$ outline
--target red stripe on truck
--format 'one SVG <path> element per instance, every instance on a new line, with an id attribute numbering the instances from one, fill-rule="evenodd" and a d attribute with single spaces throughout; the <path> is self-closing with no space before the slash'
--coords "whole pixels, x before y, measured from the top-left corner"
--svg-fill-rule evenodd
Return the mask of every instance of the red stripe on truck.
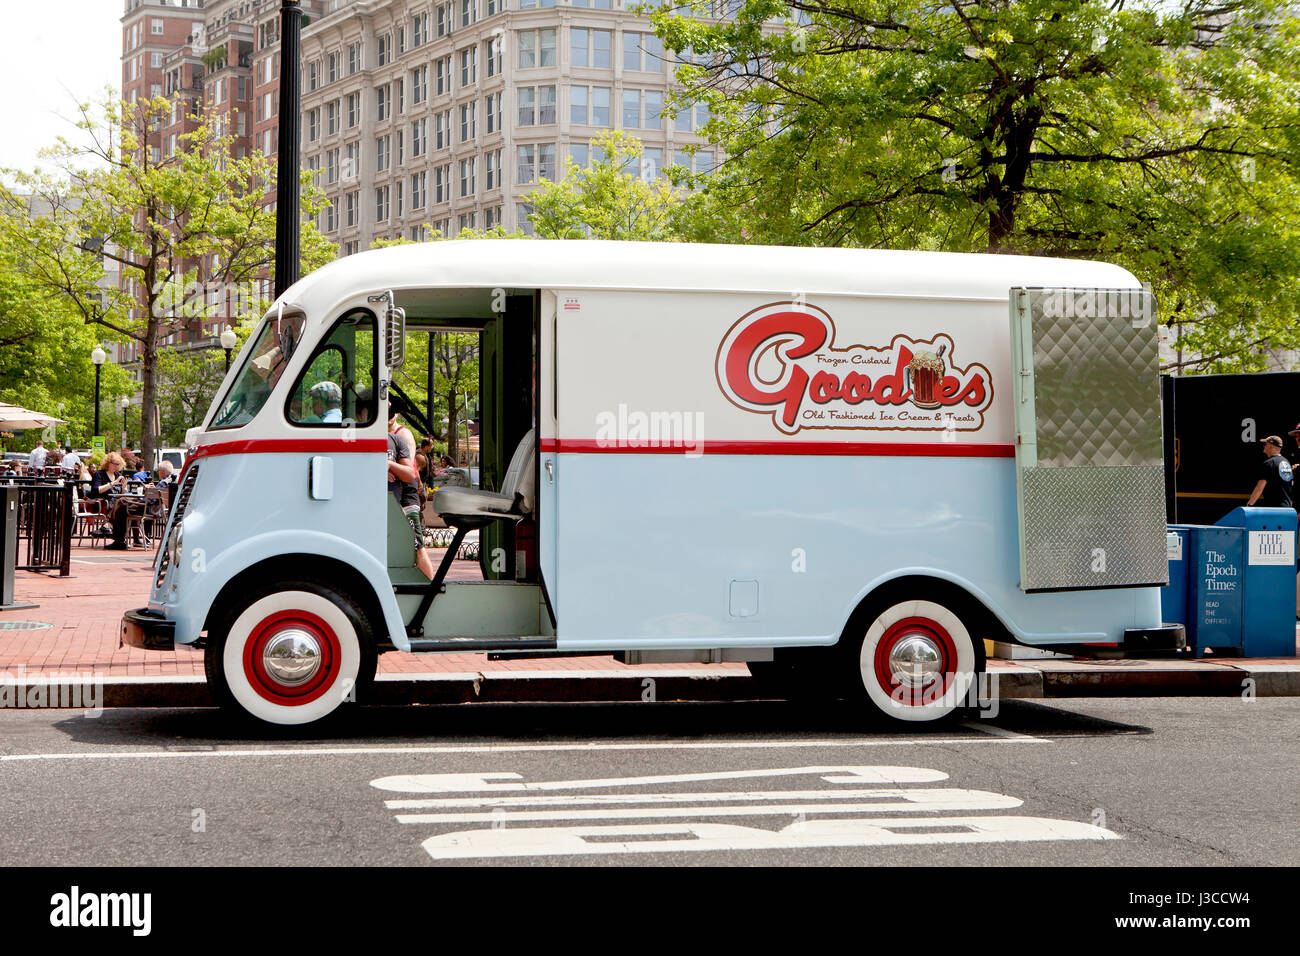
<path id="1" fill-rule="evenodd" d="M 350 453 L 387 453 L 387 440 L 371 439 L 348 441 L 340 439 L 322 439 L 256 439 L 233 441 L 198 446 L 185 461 L 185 466 L 202 458 L 233 454 L 278 453 L 318 453 L 327 454 Z"/>
<path id="2" fill-rule="evenodd" d="M 1012 458 L 1015 454 L 1015 445 L 1008 443 L 930 443 L 767 441 L 706 441 L 695 444 L 684 443 L 653 445 L 627 442 L 567 439 L 545 439 L 540 442 L 540 451 L 556 453 L 665 454 L 778 455 L 968 457 Z"/>

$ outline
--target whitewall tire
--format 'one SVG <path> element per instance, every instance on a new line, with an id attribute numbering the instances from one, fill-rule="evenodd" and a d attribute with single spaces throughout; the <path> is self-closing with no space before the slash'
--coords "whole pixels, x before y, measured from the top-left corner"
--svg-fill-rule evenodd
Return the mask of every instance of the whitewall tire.
<path id="1" fill-rule="evenodd" d="M 213 635 L 204 655 L 209 683 L 216 699 L 268 724 L 305 725 L 328 716 L 347 700 L 355 700 L 358 681 L 374 653 L 364 616 L 351 600 L 329 588 L 307 583 L 293 583 L 261 596 L 226 615 L 224 633 Z"/>
<path id="2" fill-rule="evenodd" d="M 857 646 L 857 686 L 875 708 L 888 717 L 905 722 L 933 721 L 950 716 L 968 704 L 982 658 L 963 619 L 946 605 L 930 600 L 901 600 L 878 609 L 870 618 Z"/>

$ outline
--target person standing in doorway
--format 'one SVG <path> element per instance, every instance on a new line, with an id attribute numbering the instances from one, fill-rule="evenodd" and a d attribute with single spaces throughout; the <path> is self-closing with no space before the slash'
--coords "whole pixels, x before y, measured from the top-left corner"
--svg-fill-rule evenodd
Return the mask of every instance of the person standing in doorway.
<path id="1" fill-rule="evenodd" d="M 1272 435 L 1265 438 L 1262 442 L 1265 461 L 1260 467 L 1257 482 L 1247 502 L 1247 506 L 1276 507 L 1293 507 L 1292 489 L 1293 481 L 1293 472 L 1291 464 L 1281 454 L 1283 443 L 1279 436 Z"/>

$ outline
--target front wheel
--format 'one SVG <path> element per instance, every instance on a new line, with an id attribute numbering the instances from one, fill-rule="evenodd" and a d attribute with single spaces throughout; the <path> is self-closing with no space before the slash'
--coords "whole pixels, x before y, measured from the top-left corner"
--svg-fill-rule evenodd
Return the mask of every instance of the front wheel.
<path id="1" fill-rule="evenodd" d="M 891 719 L 908 722 L 933 721 L 952 716 L 973 700 L 977 674 L 983 669 L 982 643 L 977 645 L 966 623 L 971 617 L 936 599 L 888 600 L 869 608 L 844 634 L 849 668 L 854 671 L 851 697 L 865 696 L 874 708 Z"/>
<path id="2" fill-rule="evenodd" d="M 299 725 L 317 721 L 332 713 L 346 700 L 355 700 L 358 681 L 374 673 L 375 646 L 364 613 L 350 598 L 332 588 L 312 582 L 286 582 L 249 597 L 224 613 L 205 650 L 205 670 L 211 691 L 220 704 L 274 725 Z"/>

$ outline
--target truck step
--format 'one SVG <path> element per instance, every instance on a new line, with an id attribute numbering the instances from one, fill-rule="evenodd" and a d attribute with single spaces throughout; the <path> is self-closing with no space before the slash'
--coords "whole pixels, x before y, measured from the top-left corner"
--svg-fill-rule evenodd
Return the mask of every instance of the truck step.
<path id="1" fill-rule="evenodd" d="M 430 652 L 467 652 L 541 650 L 557 648 L 554 638 L 536 637 L 487 636 L 485 637 L 462 637 L 416 638 L 411 639 L 411 652 L 419 653 Z"/>

